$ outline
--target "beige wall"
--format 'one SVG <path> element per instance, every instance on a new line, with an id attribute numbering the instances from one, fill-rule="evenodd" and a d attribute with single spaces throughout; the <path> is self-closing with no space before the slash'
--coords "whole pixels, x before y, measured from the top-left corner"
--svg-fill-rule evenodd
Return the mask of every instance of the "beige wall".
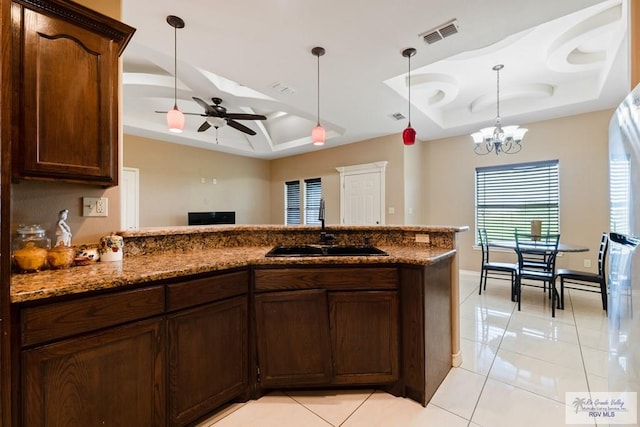
<path id="1" fill-rule="evenodd" d="M 90 185 L 81 185 L 51 182 L 27 181 L 12 185 L 12 216 L 11 223 L 14 231 L 20 223 L 32 224 L 36 223 L 41 224 L 49 230 L 48 236 L 52 238 L 60 209 L 70 209 L 67 222 L 73 231 L 72 244 L 96 243 L 101 236 L 120 229 L 120 191 L 118 186 L 107 189 Z M 109 217 L 89 218 L 82 217 L 82 196 L 87 197 L 108 197 Z M 121 15 L 121 0 L 100 1 L 92 0 L 76 0 L 77 2 L 106 15 L 118 19 Z"/>
<path id="2" fill-rule="evenodd" d="M 207 150 L 194 148 L 125 134 L 124 167 L 139 168 L 140 216 L 140 227 L 187 225 L 187 211 L 236 211 L 236 222 L 240 224 L 257 224 L 269 222 L 270 203 L 269 192 L 269 161 L 254 159 Z"/>
<path id="3" fill-rule="evenodd" d="M 284 158 L 271 161 L 271 184 L 270 188 L 271 198 L 271 223 L 278 224 L 284 224 L 284 182 L 292 180 L 321 177 L 322 181 L 322 187 L 323 197 L 326 202 L 326 222 L 328 224 L 340 224 L 340 176 L 335 167 L 340 167 L 371 163 L 379 161 L 388 161 L 386 172 L 386 190 L 385 195 L 387 208 L 392 207 L 396 210 L 394 214 L 387 213 L 385 218 L 386 224 L 404 224 L 404 148 L 400 135 L 392 135 L 357 143 L 319 150 L 314 152 Z M 417 146 L 405 148 L 407 150 L 418 150 Z"/>
<path id="4" fill-rule="evenodd" d="M 560 267 L 584 269 L 583 260 L 589 257 L 592 261 L 592 271 L 596 268 L 595 261 L 601 232 L 609 230 L 608 204 L 608 124 L 614 110 L 596 112 L 525 125 L 529 130 L 523 142 L 523 150 L 515 155 L 494 155 L 478 156 L 474 154 L 472 143 L 468 135 L 426 142 L 423 160 L 425 166 L 424 177 L 426 188 L 424 201 L 426 214 L 424 221 L 430 224 L 470 225 L 470 232 L 462 233 L 459 238 L 460 256 L 460 268 L 468 270 L 479 270 L 480 252 L 473 249 L 475 228 L 474 218 L 475 168 L 481 166 L 558 159 L 560 167 L 560 215 L 561 241 L 589 246 L 590 253 L 565 254 L 558 261 Z M 509 259 L 515 259 L 512 253 L 504 254 Z"/>

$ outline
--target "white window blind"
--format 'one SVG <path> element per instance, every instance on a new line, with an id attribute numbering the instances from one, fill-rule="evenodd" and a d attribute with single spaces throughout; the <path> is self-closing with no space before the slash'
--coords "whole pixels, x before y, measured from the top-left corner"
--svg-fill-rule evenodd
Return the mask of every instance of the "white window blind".
<path id="1" fill-rule="evenodd" d="M 285 183 L 285 225 L 289 225 L 300 224 L 301 214 L 300 191 L 300 181 L 289 181 Z"/>
<path id="2" fill-rule="evenodd" d="M 320 178 L 304 179 L 305 189 L 305 224 L 314 225 L 320 225 L 320 221 L 318 219 L 320 202 L 322 195 L 322 186 Z"/>
<path id="3" fill-rule="evenodd" d="M 476 229 L 486 228 L 488 240 L 513 240 L 516 228 L 522 232 L 530 232 L 531 220 L 542 220 L 542 233 L 559 233 L 559 164 L 558 160 L 476 168 Z"/>
<path id="4" fill-rule="evenodd" d="M 611 159 L 609 165 L 610 168 L 609 173 L 610 177 L 609 181 L 610 185 L 610 227 L 612 231 L 623 234 L 629 234 L 630 230 L 630 206 L 631 188 L 630 161 L 628 157 Z"/>

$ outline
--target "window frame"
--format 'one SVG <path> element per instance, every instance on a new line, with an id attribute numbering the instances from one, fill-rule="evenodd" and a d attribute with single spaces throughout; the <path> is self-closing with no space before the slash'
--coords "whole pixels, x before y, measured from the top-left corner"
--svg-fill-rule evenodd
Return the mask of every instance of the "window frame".
<path id="1" fill-rule="evenodd" d="M 560 170 L 559 159 L 551 160 L 481 167 L 475 169 L 475 220 L 476 228 L 475 239 L 477 244 L 478 237 L 477 229 L 486 228 L 489 240 L 513 240 L 516 229 L 529 233 L 531 220 L 536 219 L 542 220 L 542 233 L 560 233 Z"/>
<path id="2" fill-rule="evenodd" d="M 321 225 L 318 219 L 319 213 L 319 203 L 322 196 L 322 180 L 319 176 L 315 178 L 309 178 L 302 180 L 290 180 L 284 182 L 284 225 L 299 225 L 303 224 L 310 225 Z"/>

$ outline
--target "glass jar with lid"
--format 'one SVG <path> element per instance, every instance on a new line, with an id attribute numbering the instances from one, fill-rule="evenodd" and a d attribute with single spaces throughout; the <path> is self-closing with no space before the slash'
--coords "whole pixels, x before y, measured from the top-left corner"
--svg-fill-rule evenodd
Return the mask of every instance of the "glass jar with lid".
<path id="1" fill-rule="evenodd" d="M 47 250 L 50 248 L 50 239 L 46 237 L 45 230 L 42 226 L 37 224 L 31 225 L 24 225 L 20 224 L 17 230 L 18 235 L 13 242 L 13 258 L 18 269 L 22 271 L 37 271 L 43 268 L 46 263 Z"/>

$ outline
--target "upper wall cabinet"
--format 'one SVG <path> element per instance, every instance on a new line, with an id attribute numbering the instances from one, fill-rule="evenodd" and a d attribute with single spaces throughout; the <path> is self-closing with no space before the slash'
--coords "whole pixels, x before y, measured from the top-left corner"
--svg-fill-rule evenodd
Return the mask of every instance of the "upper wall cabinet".
<path id="1" fill-rule="evenodd" d="M 13 112 L 12 153 L 13 177 L 19 179 L 61 180 L 72 182 L 109 186 L 118 185 L 118 141 L 119 131 L 118 118 L 119 68 L 118 59 L 136 29 L 69 1 L 14 0 L 12 8 L 13 28 L 12 43 L 14 108 Z"/>

